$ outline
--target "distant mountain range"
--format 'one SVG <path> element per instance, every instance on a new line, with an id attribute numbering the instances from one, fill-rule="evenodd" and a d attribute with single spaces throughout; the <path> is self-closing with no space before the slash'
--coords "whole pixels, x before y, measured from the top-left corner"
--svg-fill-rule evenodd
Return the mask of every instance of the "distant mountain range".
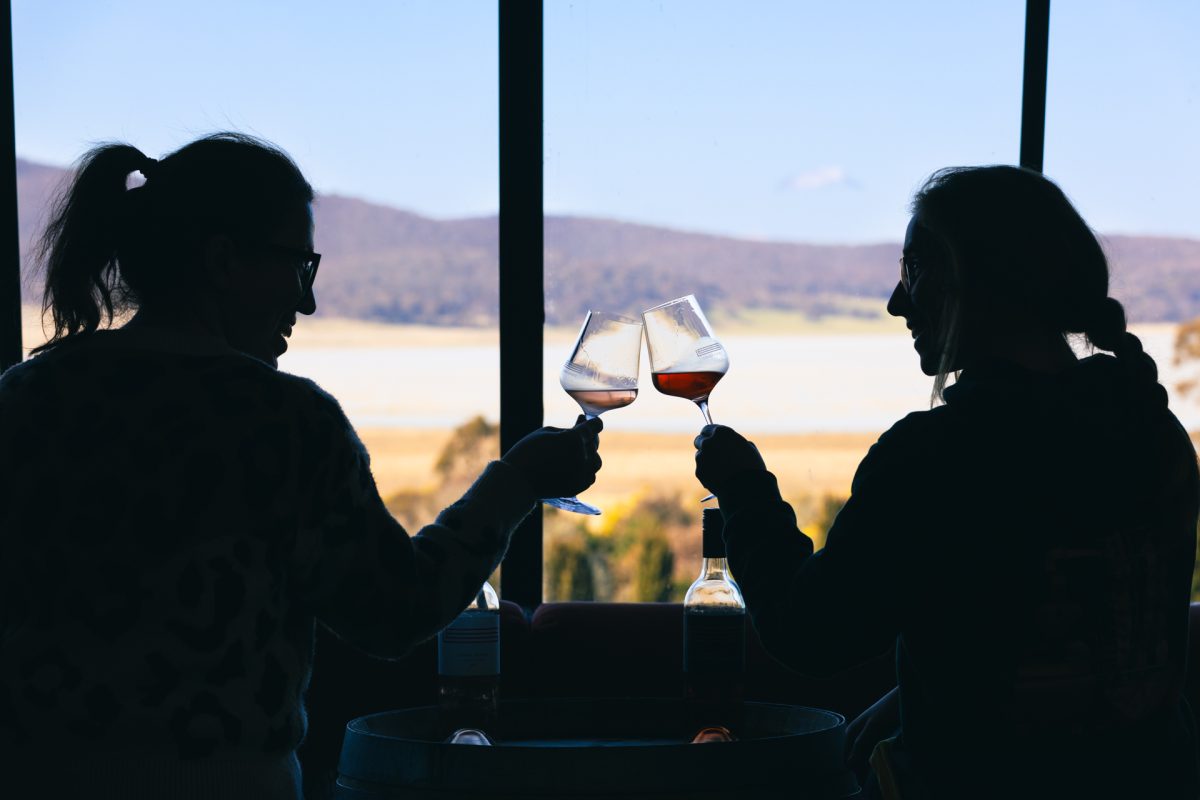
<path id="1" fill-rule="evenodd" d="M 834 314 L 877 315 L 896 282 L 898 242 L 839 246 L 757 241 L 680 231 L 606 219 L 548 216 L 545 220 L 546 315 L 548 323 L 576 324 L 588 308 L 633 312 L 683 294 L 696 293 L 708 309 L 735 314 L 757 310 L 790 310 L 815 318 Z M 498 217 L 436 220 L 405 211 L 338 195 L 323 195 L 315 205 L 317 249 L 324 253 L 317 289 L 320 314 L 366 320 L 444 325 L 491 325 L 497 320 Z M 1113 294 L 1125 304 L 1131 319 L 1141 322 L 1180 321 L 1200 317 L 1200 240 L 1160 237 L 1110 236 L 1103 238 L 1113 266 Z M 29 251 L 44 222 L 49 201 L 68 176 L 67 170 L 17 159 L 18 203 L 25 299 L 37 303 L 40 292 Z"/>

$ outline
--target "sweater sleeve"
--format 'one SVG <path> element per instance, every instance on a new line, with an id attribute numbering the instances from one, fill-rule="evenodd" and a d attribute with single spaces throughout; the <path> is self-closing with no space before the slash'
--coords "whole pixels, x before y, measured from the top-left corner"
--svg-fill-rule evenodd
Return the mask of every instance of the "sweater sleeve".
<path id="1" fill-rule="evenodd" d="M 301 504 L 304 509 L 292 558 L 294 595 L 315 617 L 347 641 L 377 656 L 398 657 L 445 626 L 467 605 L 503 558 L 512 532 L 534 506 L 535 498 L 524 477 L 504 462 L 492 462 L 463 496 L 412 537 L 389 513 L 370 474 L 368 454 L 336 402 L 321 391 L 311 441 L 326 443 L 306 461 L 313 469 Z"/>
<path id="2" fill-rule="evenodd" d="M 899 456 L 908 449 L 903 443 L 902 421 L 873 446 L 857 469 L 850 498 L 834 520 L 824 548 L 815 552 L 812 540 L 798 529 L 792 508 L 781 498 L 775 477 L 768 472 L 744 473 L 720 499 L 726 521 L 725 536 L 732 571 L 743 591 L 752 620 L 765 648 L 782 662 L 801 673 L 826 677 L 884 652 L 895 642 L 901 611 L 900 581 L 910 556 L 904 498 L 920 465 Z"/>

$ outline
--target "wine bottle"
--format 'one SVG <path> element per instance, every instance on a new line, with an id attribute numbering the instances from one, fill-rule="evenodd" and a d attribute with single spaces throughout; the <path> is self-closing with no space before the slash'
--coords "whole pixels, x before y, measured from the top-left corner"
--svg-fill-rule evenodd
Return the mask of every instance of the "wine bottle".
<path id="1" fill-rule="evenodd" d="M 684 694 L 699 724 L 736 727 L 740 724 L 745 666 L 745 604 L 740 590 L 729 571 L 723 537 L 724 520 L 719 509 L 705 508 L 702 516 L 703 558 L 700 574 L 685 594 L 683 628 L 684 632 L 683 655 Z"/>
<path id="2" fill-rule="evenodd" d="M 438 634 L 438 701 L 443 729 L 447 731 L 469 728 L 495 733 L 498 714 L 500 662 L 499 645 L 499 600 L 495 591 L 486 581 L 470 605 L 448 626 Z"/>

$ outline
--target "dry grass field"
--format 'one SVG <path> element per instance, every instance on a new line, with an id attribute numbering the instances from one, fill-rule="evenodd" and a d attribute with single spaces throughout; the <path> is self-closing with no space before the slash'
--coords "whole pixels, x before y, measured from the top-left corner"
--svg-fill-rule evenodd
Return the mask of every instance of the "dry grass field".
<path id="1" fill-rule="evenodd" d="M 615 505 L 641 493 L 695 494 L 697 501 L 704 493 L 692 474 L 694 450 L 690 434 L 606 432 L 601 435 L 601 454 L 605 464 L 595 485 L 587 492 L 587 500 L 602 507 Z M 847 494 L 854 470 L 877 436 L 868 434 L 800 434 L 753 437 L 771 469 L 779 476 L 785 496 Z M 428 489 L 438 484 L 433 465 L 451 431 L 366 429 L 358 431 L 372 458 L 372 471 L 384 498 L 398 491 Z"/>
<path id="2" fill-rule="evenodd" d="M 656 491 L 689 493 L 701 491 L 692 473 L 693 450 L 689 435 L 617 432 L 602 433 L 601 454 L 605 464 L 595 485 L 587 492 L 589 501 L 601 505 L 625 499 L 639 492 Z M 752 436 L 772 471 L 779 477 L 784 496 L 834 494 L 847 495 L 855 469 L 877 437 L 869 434 L 808 434 Z M 422 490 L 436 487 L 438 480 L 433 469 L 434 461 L 451 434 L 448 430 L 365 429 L 358 432 L 372 457 L 372 470 L 381 493 L 384 497 L 401 490 Z M 1200 450 L 1200 432 L 1192 433 L 1193 441 Z"/>

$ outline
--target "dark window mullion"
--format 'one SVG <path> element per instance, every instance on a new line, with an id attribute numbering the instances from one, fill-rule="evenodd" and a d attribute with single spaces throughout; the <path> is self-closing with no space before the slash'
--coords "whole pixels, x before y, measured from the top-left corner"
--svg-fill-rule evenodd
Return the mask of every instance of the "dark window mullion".
<path id="1" fill-rule="evenodd" d="M 22 360 L 20 281 L 20 250 L 17 205 L 15 126 L 11 0 L 0 0 L 0 66 L 7 66 L 8 70 L 0 70 L 0 75 L 7 73 L 10 78 L 0 80 L 0 190 L 3 194 L 0 204 L 0 372 Z"/>
<path id="2" fill-rule="evenodd" d="M 1020 153 L 1020 165 L 1041 172 L 1043 167 L 1048 51 L 1048 33 L 1050 0 L 1027 0 L 1026 9 Z"/>
<path id="3" fill-rule="evenodd" d="M 543 424 L 542 365 L 544 310 L 543 262 L 542 119 L 542 0 L 499 0 L 499 180 L 500 430 L 502 451 Z M 542 517 L 539 508 L 516 530 L 501 572 L 501 596 L 530 610 L 540 604 L 542 584 Z"/>

